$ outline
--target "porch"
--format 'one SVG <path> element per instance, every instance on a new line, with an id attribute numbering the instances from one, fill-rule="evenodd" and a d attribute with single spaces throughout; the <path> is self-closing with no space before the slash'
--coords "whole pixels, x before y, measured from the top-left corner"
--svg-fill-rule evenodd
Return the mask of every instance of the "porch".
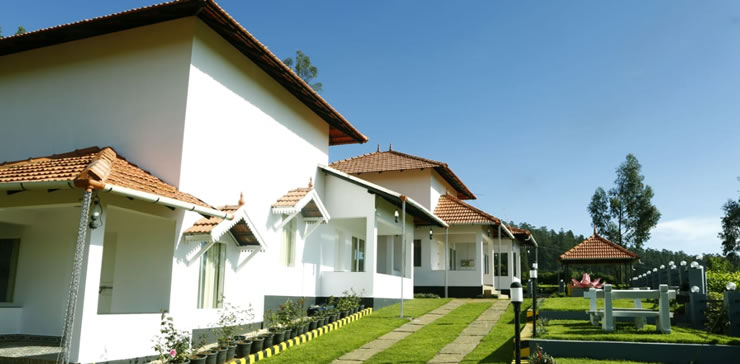
<path id="1" fill-rule="evenodd" d="M 74 326 L 70 335 L 72 339 L 70 358 L 71 362 L 94 362 L 152 356 L 151 338 L 159 332 L 160 310 L 169 308 L 173 250 L 177 239 L 177 213 L 166 208 L 100 192 L 93 204 L 93 212 L 100 215 L 93 226 L 89 228 L 87 238 L 88 248 L 83 260 Z M 4 302 L 0 303 L 0 335 L 6 339 L 1 342 L 0 356 L 55 360 L 64 325 L 66 305 L 71 282 L 76 240 L 79 226 L 82 189 L 49 191 L 26 191 L 0 194 L 0 245 L 11 252 L 9 259 L 0 263 L 1 293 Z"/>

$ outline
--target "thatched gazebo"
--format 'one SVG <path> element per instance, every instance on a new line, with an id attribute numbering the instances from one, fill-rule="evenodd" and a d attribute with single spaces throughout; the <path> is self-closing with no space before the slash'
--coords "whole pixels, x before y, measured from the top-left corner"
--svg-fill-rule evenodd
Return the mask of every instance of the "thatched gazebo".
<path id="1" fill-rule="evenodd" d="M 593 235 L 561 255 L 558 259 L 564 272 L 568 272 L 569 266 L 578 265 L 614 265 L 616 273 L 615 277 L 623 282 L 626 277 L 620 274 L 620 268 L 624 267 L 624 271 L 631 276 L 631 265 L 640 258 L 638 255 L 619 245 L 597 234 L 595 228 Z"/>

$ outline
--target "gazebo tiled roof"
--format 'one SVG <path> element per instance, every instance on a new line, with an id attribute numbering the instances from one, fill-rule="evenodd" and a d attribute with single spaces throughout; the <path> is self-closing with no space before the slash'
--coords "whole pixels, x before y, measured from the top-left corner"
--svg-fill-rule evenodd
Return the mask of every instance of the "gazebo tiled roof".
<path id="1" fill-rule="evenodd" d="M 614 243 L 599 235 L 595 231 L 592 236 L 575 246 L 560 256 L 558 260 L 562 263 L 578 263 L 587 264 L 610 263 L 626 263 L 639 259 L 638 255 L 617 244 Z"/>

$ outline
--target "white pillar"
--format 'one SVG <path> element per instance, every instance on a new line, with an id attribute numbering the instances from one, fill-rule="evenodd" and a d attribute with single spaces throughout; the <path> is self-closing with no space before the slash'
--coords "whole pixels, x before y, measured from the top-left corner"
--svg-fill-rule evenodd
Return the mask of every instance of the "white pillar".
<path id="1" fill-rule="evenodd" d="M 98 358 L 91 358 L 86 354 L 86 350 L 97 349 L 95 338 L 97 334 L 95 324 L 97 314 L 101 269 L 102 271 L 104 237 L 107 217 L 107 210 L 103 206 L 101 224 L 97 229 L 89 229 L 86 241 L 87 247 L 80 274 L 80 282 L 78 299 L 75 314 L 75 321 L 70 356 L 70 362 L 94 362 Z M 85 343 L 91 347 L 83 347 L 80 343 Z"/>

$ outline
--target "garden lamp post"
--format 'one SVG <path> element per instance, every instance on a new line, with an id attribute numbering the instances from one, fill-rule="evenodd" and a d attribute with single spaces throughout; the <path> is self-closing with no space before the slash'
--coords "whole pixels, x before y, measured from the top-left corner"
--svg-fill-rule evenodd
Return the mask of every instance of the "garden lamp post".
<path id="1" fill-rule="evenodd" d="M 511 300 L 514 306 L 515 322 L 514 329 L 515 327 L 515 352 L 516 364 L 521 364 L 521 356 L 520 349 L 521 351 L 520 334 L 520 308 L 523 301 L 523 295 L 521 283 L 515 280 L 510 286 L 510 290 Z"/>
<path id="2" fill-rule="evenodd" d="M 530 278 L 532 279 L 532 283 L 533 291 L 532 289 L 533 307 L 533 337 L 536 337 L 537 309 L 537 263 L 533 263 L 532 267 L 534 268 L 530 270 Z"/>

